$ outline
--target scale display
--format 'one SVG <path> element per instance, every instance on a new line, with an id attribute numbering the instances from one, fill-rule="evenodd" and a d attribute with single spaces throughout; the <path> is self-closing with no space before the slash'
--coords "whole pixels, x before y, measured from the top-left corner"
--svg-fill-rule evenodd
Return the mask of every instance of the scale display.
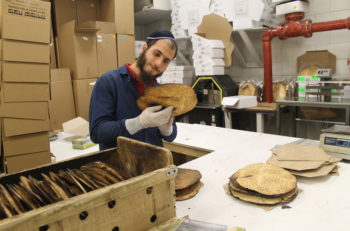
<path id="1" fill-rule="evenodd" d="M 324 144 L 327 145 L 337 146 L 341 147 L 350 148 L 350 140 L 348 139 L 339 138 L 333 137 L 326 137 L 328 136 L 324 137 Z"/>

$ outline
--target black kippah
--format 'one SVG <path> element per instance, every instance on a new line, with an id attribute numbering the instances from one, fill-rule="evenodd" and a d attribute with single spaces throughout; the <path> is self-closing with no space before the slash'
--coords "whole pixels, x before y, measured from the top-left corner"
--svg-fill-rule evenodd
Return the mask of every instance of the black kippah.
<path id="1" fill-rule="evenodd" d="M 170 31 L 166 30 L 159 30 L 152 32 L 147 38 L 148 40 L 152 40 L 165 39 L 175 40 L 175 37 L 174 36 Z"/>

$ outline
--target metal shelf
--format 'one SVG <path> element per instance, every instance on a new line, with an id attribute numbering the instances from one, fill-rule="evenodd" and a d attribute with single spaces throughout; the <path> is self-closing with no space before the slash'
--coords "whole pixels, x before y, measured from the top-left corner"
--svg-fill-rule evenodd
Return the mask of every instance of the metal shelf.
<path id="1" fill-rule="evenodd" d="M 169 10 L 165 10 L 155 9 L 149 8 L 151 9 L 146 9 L 134 13 L 135 20 L 135 24 L 140 25 L 145 25 L 149 24 L 162 20 L 166 20 L 170 21 L 171 19 L 171 11 Z"/>

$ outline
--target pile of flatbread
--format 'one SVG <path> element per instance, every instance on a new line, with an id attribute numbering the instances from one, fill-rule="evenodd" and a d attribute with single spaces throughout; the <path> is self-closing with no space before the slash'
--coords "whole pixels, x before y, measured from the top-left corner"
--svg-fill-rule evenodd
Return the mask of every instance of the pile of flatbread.
<path id="1" fill-rule="evenodd" d="M 278 147 L 272 151 L 272 155 L 267 161 L 267 163 L 283 168 L 287 170 L 294 175 L 306 177 L 317 177 L 327 175 L 337 170 L 337 163 L 342 159 L 335 157 L 331 156 L 325 153 L 323 149 L 319 147 L 299 144 L 287 144 Z"/>
<path id="2" fill-rule="evenodd" d="M 261 205 L 276 205 L 280 203 L 285 203 L 291 201 L 298 193 L 297 182 L 295 177 L 287 171 L 279 167 L 263 163 L 254 163 L 240 169 L 229 178 L 229 190 L 231 195 L 243 201 Z"/>
<path id="3" fill-rule="evenodd" d="M 78 169 L 62 169 L 56 172 L 41 173 L 41 179 L 30 176 L 20 176 L 20 181 L 16 184 L 8 184 L 4 185 L 0 184 L 0 220 L 3 219 L 12 217 L 40 207 L 60 201 L 110 185 L 126 180 L 117 170 L 105 163 L 98 161 L 83 165 Z"/>
<path id="4" fill-rule="evenodd" d="M 146 89 L 145 94 L 138 99 L 137 102 L 138 107 L 142 110 L 150 106 L 159 105 L 164 107 L 173 106 L 174 108 L 172 116 L 177 116 L 183 114 L 192 110 L 196 106 L 197 102 L 197 96 L 194 90 L 190 86 L 183 84 L 162 84 L 164 85 L 159 85 Z"/>
<path id="5" fill-rule="evenodd" d="M 178 168 L 178 172 L 176 177 L 175 178 L 175 184 L 176 200 L 179 201 L 188 199 L 194 197 L 199 191 L 203 184 L 200 180 L 201 178 L 201 173 L 197 170 L 182 168 Z"/>

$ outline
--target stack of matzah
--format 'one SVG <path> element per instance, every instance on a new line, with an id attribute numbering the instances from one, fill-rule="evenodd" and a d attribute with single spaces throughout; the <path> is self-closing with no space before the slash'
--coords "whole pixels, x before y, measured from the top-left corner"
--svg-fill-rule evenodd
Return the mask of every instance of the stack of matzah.
<path id="1" fill-rule="evenodd" d="M 188 169 L 182 168 L 178 168 L 178 173 L 175 179 L 176 200 L 179 201 L 188 199 L 193 197 L 198 193 L 200 189 L 203 184 L 200 180 L 201 178 L 201 173 L 197 170 Z"/>
<path id="2" fill-rule="evenodd" d="M 264 205 L 275 205 L 277 204 L 291 201 L 298 193 L 297 182 L 295 177 L 287 171 L 279 167 L 263 163 L 255 163 L 238 170 L 229 179 L 229 189 L 232 196 L 244 201 Z"/>
<path id="3" fill-rule="evenodd" d="M 272 155 L 267 161 L 267 163 L 283 168 L 287 170 L 291 173 L 295 175 L 307 177 L 315 177 L 327 175 L 337 170 L 337 163 L 342 159 L 335 157 L 331 156 L 325 153 L 324 150 L 316 146 L 311 146 L 296 144 L 287 144 L 277 148 L 272 151 Z"/>

